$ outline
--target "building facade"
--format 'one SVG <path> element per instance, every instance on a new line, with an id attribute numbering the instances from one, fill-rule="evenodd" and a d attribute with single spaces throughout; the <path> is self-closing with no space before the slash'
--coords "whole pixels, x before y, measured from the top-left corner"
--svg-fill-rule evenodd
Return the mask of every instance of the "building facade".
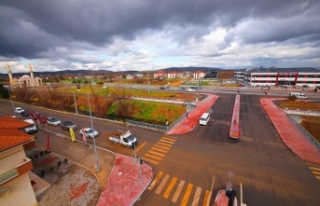
<path id="1" fill-rule="evenodd" d="M 320 70 L 317 68 L 269 68 L 267 69 L 263 68 L 255 69 L 243 71 L 239 71 L 235 72 L 235 79 L 240 83 L 247 84 L 251 86 L 272 86 L 307 87 L 314 88 L 320 86 Z"/>
<path id="2" fill-rule="evenodd" d="M 33 71 L 31 65 L 30 66 L 30 75 L 23 75 L 22 77 L 18 78 L 13 78 L 10 66 L 8 64 L 8 71 L 10 86 L 15 87 L 32 87 L 41 86 L 42 84 L 42 79 L 38 77 L 34 77 Z"/>
<path id="3" fill-rule="evenodd" d="M 15 119 L 11 117 L 1 117 L 0 120 L 0 190 L 0 205 L 15 205 L 19 206 L 26 205 L 34 206 L 38 205 L 29 174 L 30 171 L 33 167 L 31 159 L 28 158 L 25 153 L 25 149 L 35 146 L 34 137 L 35 136 L 31 136 L 19 130 L 20 129 L 30 125 L 30 124 L 25 122 L 21 120 Z"/>

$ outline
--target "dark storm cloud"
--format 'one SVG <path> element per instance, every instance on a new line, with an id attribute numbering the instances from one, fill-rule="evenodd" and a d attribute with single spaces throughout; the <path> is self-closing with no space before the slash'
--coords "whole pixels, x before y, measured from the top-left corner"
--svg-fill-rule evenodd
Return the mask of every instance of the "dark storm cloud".
<path id="1" fill-rule="evenodd" d="M 40 57 L 48 51 L 52 51 L 56 47 L 76 47 L 75 43 L 82 42 L 96 46 L 102 46 L 113 41 L 114 37 L 120 37 L 127 40 L 134 39 L 136 35 L 147 29 L 157 30 L 170 29 L 170 26 L 181 27 L 185 33 L 172 33 L 172 39 L 183 41 L 191 37 L 204 35 L 210 26 L 231 28 L 248 19 L 266 19 L 271 18 L 275 19 L 272 25 L 267 25 L 267 31 L 261 32 L 263 26 L 255 24 L 255 28 L 248 28 L 247 34 L 241 32 L 239 37 L 246 43 L 254 43 L 274 41 L 284 41 L 305 35 L 310 32 L 319 37 L 319 0 L 313 0 L 304 1 L 298 0 L 288 0 L 284 1 L 274 0 L 265 0 L 261 1 L 253 0 L 163 0 L 93 0 L 89 1 L 79 0 L 75 1 L 67 0 L 55 0 L 51 1 L 37 0 L 28 1 L 24 0 L 5 0 L 0 2 L 0 55 L 7 56 L 18 56 L 30 58 L 35 57 Z M 291 21 L 300 16 L 305 20 L 300 22 Z M 280 25 L 275 23 L 277 18 L 283 21 Z M 197 28 L 198 32 L 191 29 L 183 29 L 188 27 Z M 232 37 L 227 39 L 231 41 Z M 307 23 L 310 19 L 311 23 Z M 291 27 L 299 27 L 294 29 Z"/>

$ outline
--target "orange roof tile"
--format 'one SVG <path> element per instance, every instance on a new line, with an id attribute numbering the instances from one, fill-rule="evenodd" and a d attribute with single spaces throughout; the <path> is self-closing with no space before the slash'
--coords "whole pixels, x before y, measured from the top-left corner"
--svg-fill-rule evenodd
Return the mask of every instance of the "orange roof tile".
<path id="1" fill-rule="evenodd" d="M 24 128 L 31 125 L 31 124 L 19 119 L 14 118 L 9 116 L 3 116 L 5 117 L 0 117 L 0 129 L 19 129 Z"/>
<path id="2" fill-rule="evenodd" d="M 0 129 L 0 152 L 2 152 L 11 148 L 28 142 L 34 139 L 34 136 L 29 135 L 23 132 L 16 129 Z"/>

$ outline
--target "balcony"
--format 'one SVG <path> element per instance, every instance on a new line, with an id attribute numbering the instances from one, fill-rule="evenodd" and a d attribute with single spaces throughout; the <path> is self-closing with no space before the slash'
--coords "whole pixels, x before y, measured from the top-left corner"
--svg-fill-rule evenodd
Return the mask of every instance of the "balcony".
<path id="1" fill-rule="evenodd" d="M 13 179 L 29 171 L 33 168 L 31 160 L 29 158 L 25 157 L 24 159 L 23 157 L 23 161 L 22 163 L 18 165 L 14 168 L 1 174 L 0 175 L 0 186 L 1 186 Z"/>

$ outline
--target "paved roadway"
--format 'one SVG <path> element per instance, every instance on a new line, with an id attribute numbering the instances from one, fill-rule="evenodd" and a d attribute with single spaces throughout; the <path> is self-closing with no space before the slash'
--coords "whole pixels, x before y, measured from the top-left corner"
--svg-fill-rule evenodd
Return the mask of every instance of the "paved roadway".
<path id="1" fill-rule="evenodd" d="M 219 98 L 211 109 L 211 120 L 207 126 L 198 126 L 191 132 L 185 135 L 173 136 L 145 129 L 129 127 L 138 138 L 139 144 L 137 154 L 150 163 L 155 171 L 156 180 L 142 196 L 140 201 L 135 205 L 184 205 L 190 205 L 194 201 L 202 205 L 207 201 L 205 197 L 209 197 L 212 191 L 211 202 L 219 190 L 225 188 L 225 184 L 228 180 L 228 171 L 232 171 L 234 175 L 232 181 L 239 199 L 239 183 L 243 183 L 244 202 L 249 205 L 318 205 L 317 195 L 320 194 L 320 182 L 315 177 L 306 163 L 294 154 L 283 144 L 273 126 L 269 120 L 259 102 L 261 96 L 241 95 L 240 121 L 241 135 L 240 141 L 233 141 L 228 137 L 228 133 L 234 101 L 234 94 L 219 94 Z M 98 145 L 122 154 L 133 155 L 133 151 L 119 145 L 110 144 L 105 138 L 103 133 L 96 139 Z M 71 120 L 83 127 L 91 125 L 89 119 L 37 109 L 46 115 L 53 115 L 63 120 Z M 117 129 L 124 130 L 128 128 L 122 125 L 95 121 L 93 126 L 100 131 L 113 131 Z M 10 104 L 1 102 L 0 113 L 10 114 L 12 108 Z M 68 131 L 64 131 L 59 127 L 55 128 L 48 126 L 53 131 L 67 135 Z M 76 131 L 77 138 L 82 139 Z M 27 106 L 16 104 L 25 108 Z"/>
<path id="2" fill-rule="evenodd" d="M 319 205 L 318 195 L 320 191 L 320 182 L 315 177 L 306 163 L 290 151 L 282 142 L 259 102 L 261 96 L 241 95 L 240 126 L 242 131 L 240 141 L 233 141 L 228 137 L 228 133 L 234 101 L 234 95 L 219 94 L 220 98 L 216 102 L 211 109 L 211 120 L 207 126 L 198 126 L 191 132 L 185 135 L 170 137 L 175 140 L 168 152 L 161 152 L 166 155 L 157 163 L 152 164 L 155 170 L 156 180 L 159 175 L 159 178 L 151 188 L 144 193 L 140 201 L 135 205 L 185 205 L 192 205 L 192 201 L 198 201 L 199 205 L 203 205 L 206 201 L 205 197 L 208 192 L 212 191 L 211 203 L 219 190 L 225 188 L 225 184 L 228 180 L 228 171 L 232 171 L 234 175 L 232 181 L 239 199 L 239 183 L 243 184 L 244 202 L 249 205 Z M 180 184 L 184 184 L 177 198 L 175 194 Z M 151 151 L 157 151 L 151 148 L 146 154 Z"/>

